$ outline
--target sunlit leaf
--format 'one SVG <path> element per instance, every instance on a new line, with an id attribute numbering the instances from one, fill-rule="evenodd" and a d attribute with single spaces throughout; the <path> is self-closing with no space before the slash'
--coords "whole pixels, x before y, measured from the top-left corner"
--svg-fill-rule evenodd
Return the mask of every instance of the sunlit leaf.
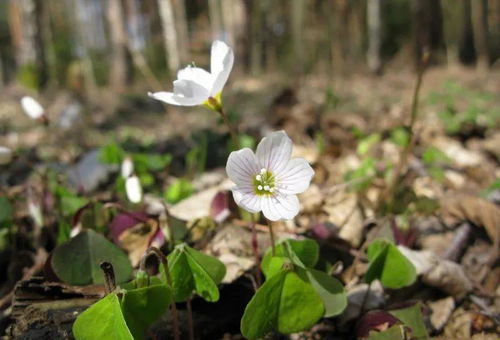
<path id="1" fill-rule="evenodd" d="M 368 248 L 369 267 L 365 275 L 366 282 L 370 283 L 378 278 L 385 287 L 395 289 L 404 287 L 412 284 L 416 279 L 416 271 L 412 263 L 403 255 L 400 252 L 395 245 L 385 240 L 378 239 L 371 243 Z"/>

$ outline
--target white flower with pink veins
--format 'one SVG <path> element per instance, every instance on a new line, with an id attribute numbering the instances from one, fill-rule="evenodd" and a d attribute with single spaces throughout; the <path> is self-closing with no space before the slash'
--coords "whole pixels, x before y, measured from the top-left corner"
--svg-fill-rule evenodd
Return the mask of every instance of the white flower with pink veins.
<path id="1" fill-rule="evenodd" d="M 226 171 L 229 177 L 237 186 L 232 189 L 234 200 L 239 206 L 252 213 L 262 211 L 265 217 L 272 221 L 293 219 L 298 214 L 300 206 L 297 194 L 304 192 L 309 186 L 315 172 L 305 159 L 299 158 L 290 159 L 292 151 L 293 143 L 284 131 L 277 131 L 262 139 L 258 146 L 255 154 L 251 149 L 247 148 L 232 152 L 227 160 Z"/>

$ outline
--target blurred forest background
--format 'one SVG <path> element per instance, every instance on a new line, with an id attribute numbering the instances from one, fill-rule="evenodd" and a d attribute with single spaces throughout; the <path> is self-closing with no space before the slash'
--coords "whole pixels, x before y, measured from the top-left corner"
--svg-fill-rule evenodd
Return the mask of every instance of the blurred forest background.
<path id="1" fill-rule="evenodd" d="M 389 67 L 407 67 L 412 64 L 417 65 L 424 50 L 429 51 L 433 65 L 465 64 L 484 70 L 496 64 L 500 55 L 500 0 L 273 0 L 54 0 L 1 0 L 0 5 L 0 88 L 16 82 L 35 90 L 49 90 L 67 88 L 87 98 L 97 96 L 99 88 L 108 87 L 117 92 L 122 92 L 134 84 L 146 84 L 151 89 L 165 89 L 179 68 L 193 61 L 202 66 L 208 64 L 208 47 L 213 39 L 222 39 L 235 48 L 237 73 L 254 75 L 280 73 L 297 79 L 306 74 L 328 75 L 332 80 L 360 71 L 369 71 L 379 74 Z"/>

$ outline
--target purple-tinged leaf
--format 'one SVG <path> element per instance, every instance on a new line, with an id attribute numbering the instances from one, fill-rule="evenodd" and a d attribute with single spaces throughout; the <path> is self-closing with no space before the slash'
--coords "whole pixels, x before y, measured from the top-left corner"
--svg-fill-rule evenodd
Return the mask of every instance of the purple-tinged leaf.
<path id="1" fill-rule="evenodd" d="M 366 313 L 359 321 L 356 327 L 357 338 L 367 338 L 371 330 L 380 331 L 385 330 L 389 328 L 400 321 L 395 317 L 389 313 L 385 311 L 379 310 L 374 310 Z"/>
<path id="2" fill-rule="evenodd" d="M 218 223 L 220 223 L 227 219 L 231 214 L 229 199 L 229 191 L 221 191 L 216 194 L 212 200 L 210 208 L 210 216 Z"/>
<path id="3" fill-rule="evenodd" d="M 126 230 L 131 228 L 140 223 L 145 223 L 148 219 L 148 215 L 140 210 L 136 212 L 123 212 L 116 216 L 113 220 L 110 225 L 110 233 L 114 243 L 119 244 L 119 236 Z"/>

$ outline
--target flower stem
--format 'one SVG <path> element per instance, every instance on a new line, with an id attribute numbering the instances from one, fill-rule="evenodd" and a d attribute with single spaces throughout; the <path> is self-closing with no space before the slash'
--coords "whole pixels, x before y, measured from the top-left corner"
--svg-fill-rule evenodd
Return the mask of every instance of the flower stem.
<path id="1" fill-rule="evenodd" d="M 274 233 L 273 229 L 272 222 L 268 220 L 268 224 L 270 233 L 270 237 L 272 250 L 272 256 L 275 256 L 275 240 Z"/>
<path id="2" fill-rule="evenodd" d="M 238 137 L 236 131 L 235 127 L 233 126 L 229 120 L 227 115 L 222 107 L 219 107 L 218 113 L 223 117 L 224 122 L 228 128 L 232 139 L 233 144 L 236 149 L 240 149 L 240 145 Z"/>
<path id="3" fill-rule="evenodd" d="M 255 258 L 255 262 L 256 266 L 255 271 L 256 284 L 257 288 L 261 286 L 262 280 L 260 265 L 261 265 L 259 252 L 258 245 L 257 230 L 256 232 L 255 219 L 254 215 L 252 212 L 251 217 L 251 218 L 252 241 L 251 241 L 254 254 Z"/>
<path id="4" fill-rule="evenodd" d="M 189 339 L 192 340 L 194 340 L 194 326 L 193 319 L 191 302 L 191 298 L 190 297 L 187 301 L 188 322 Z"/>
<path id="5" fill-rule="evenodd" d="M 401 173 L 407 165 L 409 156 L 415 143 L 415 125 L 418 115 L 418 108 L 419 96 L 424 73 L 429 59 L 429 53 L 424 53 L 422 60 L 417 72 L 417 78 L 413 94 L 411 107 L 410 120 L 408 128 L 409 137 L 407 143 L 401 152 L 399 161 L 395 168 L 392 178 L 387 187 L 384 194 L 379 196 L 382 198 L 378 203 L 378 208 L 380 209 L 382 204 L 383 198 L 387 197 L 389 201 L 389 206 L 391 210 L 394 203 L 394 196 L 397 184 L 400 180 Z"/>
<path id="6" fill-rule="evenodd" d="M 170 274 L 168 262 L 167 258 L 158 248 L 154 247 L 150 247 L 147 251 L 147 253 L 154 252 L 161 262 L 163 266 L 167 281 L 167 285 L 168 284 L 172 291 L 172 296 L 174 296 L 173 286 L 172 279 Z M 174 297 L 172 297 L 171 310 L 172 308 L 172 323 L 174 335 L 174 340 L 180 340 L 179 321 L 177 309 Z"/>

